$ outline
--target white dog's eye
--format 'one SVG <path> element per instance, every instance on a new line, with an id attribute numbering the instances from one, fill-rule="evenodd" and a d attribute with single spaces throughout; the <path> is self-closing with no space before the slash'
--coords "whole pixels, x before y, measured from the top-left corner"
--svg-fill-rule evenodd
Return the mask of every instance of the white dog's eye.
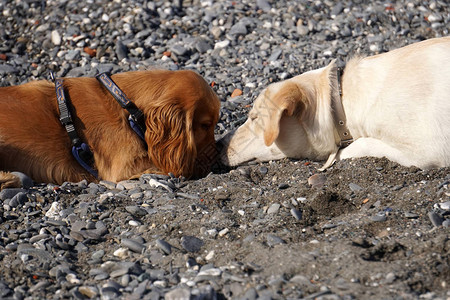
<path id="1" fill-rule="evenodd" d="M 249 117 L 253 122 L 257 117 L 257 113 L 250 111 L 249 116 Z"/>

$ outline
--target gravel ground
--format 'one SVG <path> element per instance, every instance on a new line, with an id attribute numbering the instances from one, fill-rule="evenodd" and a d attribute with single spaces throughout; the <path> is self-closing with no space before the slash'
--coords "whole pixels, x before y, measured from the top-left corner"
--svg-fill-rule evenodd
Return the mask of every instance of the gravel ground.
<path id="1" fill-rule="evenodd" d="M 243 166 L 233 170 L 225 170 L 218 165 L 206 178 L 196 181 L 146 174 L 137 181 L 88 183 L 37 184 L 24 177 L 25 189 L 7 189 L 0 192 L 0 298 L 5 299 L 232 299 L 449 299 L 450 269 L 450 211 L 449 168 L 425 171 L 403 167 L 383 159 L 366 158 L 339 162 L 325 173 L 317 175 L 318 162 L 288 160 Z M 0 1 L 0 86 L 14 85 L 37 79 L 47 79 L 51 70 L 59 76 L 93 76 L 99 71 L 117 72 L 147 68 L 195 69 L 211 83 L 223 102 L 217 132 L 217 138 L 243 123 L 250 105 L 261 90 L 269 84 L 327 64 L 333 58 L 346 58 L 356 54 L 373 55 L 425 39 L 448 35 L 450 16 L 448 1 L 338 1 L 197 1 L 140 1 L 122 0 Z"/>

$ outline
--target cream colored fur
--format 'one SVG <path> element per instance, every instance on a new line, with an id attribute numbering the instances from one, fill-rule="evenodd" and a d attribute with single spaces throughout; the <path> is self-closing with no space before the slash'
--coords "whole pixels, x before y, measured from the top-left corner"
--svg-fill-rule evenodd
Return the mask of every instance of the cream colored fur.
<path id="1" fill-rule="evenodd" d="M 226 164 L 233 166 L 252 160 L 263 161 L 279 159 L 285 157 L 324 160 L 337 151 L 336 160 L 363 156 L 385 157 L 402 165 L 429 168 L 450 166 L 450 36 L 421 42 L 372 57 L 351 59 L 346 66 L 342 80 L 343 92 L 342 99 L 349 129 L 355 140 L 350 146 L 338 151 L 336 144 L 337 135 L 334 125 L 330 103 L 332 80 L 336 73 L 336 67 L 334 62 L 323 68 L 305 73 L 287 80 L 269 85 L 257 98 L 246 122 L 234 132 L 225 138 L 222 159 Z"/>

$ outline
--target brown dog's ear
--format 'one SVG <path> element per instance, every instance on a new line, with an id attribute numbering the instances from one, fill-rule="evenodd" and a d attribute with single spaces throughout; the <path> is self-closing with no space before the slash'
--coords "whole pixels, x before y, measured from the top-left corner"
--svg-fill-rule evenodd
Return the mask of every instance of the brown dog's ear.
<path id="1" fill-rule="evenodd" d="M 189 111 L 185 112 L 181 106 L 174 104 L 170 105 L 163 105 L 155 108 L 147 113 L 146 124 L 147 128 L 145 138 L 148 145 L 148 153 L 153 165 L 166 174 L 170 172 L 177 176 L 181 176 L 189 177 L 193 174 L 194 163 L 196 155 L 196 149 L 194 141 L 192 126 L 192 113 Z"/>
<path id="2" fill-rule="evenodd" d="M 279 135 L 281 117 L 284 115 L 289 116 L 297 115 L 300 118 L 307 107 L 307 99 L 303 90 L 296 84 L 292 82 L 286 82 L 278 92 L 272 97 L 268 97 L 267 101 L 269 101 L 268 107 L 272 108 L 269 112 L 268 119 L 264 129 L 264 141 L 267 147 L 268 146 L 272 145 Z"/>

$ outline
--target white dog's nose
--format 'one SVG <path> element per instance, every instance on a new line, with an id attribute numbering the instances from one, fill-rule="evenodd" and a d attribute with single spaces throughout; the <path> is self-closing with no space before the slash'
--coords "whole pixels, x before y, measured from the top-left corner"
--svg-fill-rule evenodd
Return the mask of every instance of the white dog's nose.
<path id="1" fill-rule="evenodd" d="M 230 143 L 232 138 L 235 133 L 235 130 L 234 130 L 227 133 L 220 138 L 217 142 L 217 148 L 219 152 L 219 158 L 220 162 L 226 166 L 230 166 L 229 155 L 229 151 L 233 151 L 230 147 Z"/>

